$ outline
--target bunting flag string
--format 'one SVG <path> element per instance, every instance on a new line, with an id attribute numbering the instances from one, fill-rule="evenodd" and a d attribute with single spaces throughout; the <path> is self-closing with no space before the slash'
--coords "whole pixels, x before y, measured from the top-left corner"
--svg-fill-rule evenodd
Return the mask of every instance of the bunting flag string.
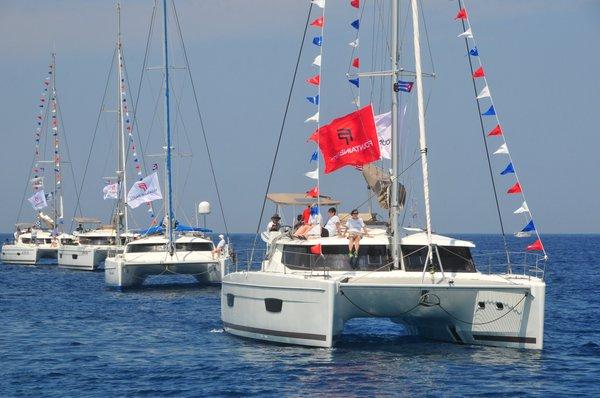
<path id="1" fill-rule="evenodd" d="M 356 94 L 353 88 L 351 91 L 355 96 L 352 101 L 352 103 L 357 109 L 360 108 L 360 80 L 358 76 L 358 71 L 355 73 L 351 72 L 351 68 L 360 69 L 359 45 L 360 29 L 360 4 L 359 0 L 354 1 L 352 0 L 349 3 L 351 7 L 356 8 L 356 15 L 354 20 L 349 25 L 354 28 L 353 32 L 355 36 L 353 41 L 349 43 L 352 49 L 350 60 L 350 65 L 347 74 L 349 83 L 357 89 Z"/>

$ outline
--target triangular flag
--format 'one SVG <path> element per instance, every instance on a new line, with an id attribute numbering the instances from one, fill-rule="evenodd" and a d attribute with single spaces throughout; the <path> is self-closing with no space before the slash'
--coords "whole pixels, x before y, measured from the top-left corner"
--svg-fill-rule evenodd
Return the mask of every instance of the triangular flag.
<path id="1" fill-rule="evenodd" d="M 312 96 L 306 97 L 308 101 L 312 103 L 312 104 L 319 105 L 319 95 L 315 95 L 317 96 Z"/>
<path id="2" fill-rule="evenodd" d="M 358 97 L 352 100 L 352 104 L 358 107 L 359 105 L 360 107 L 360 100 Z"/>
<path id="3" fill-rule="evenodd" d="M 324 17 L 321 16 L 309 24 L 312 26 L 319 27 L 323 27 L 324 23 Z"/>
<path id="4" fill-rule="evenodd" d="M 351 26 L 358 30 L 360 25 L 360 23 L 359 19 L 354 20 L 351 24 Z"/>
<path id="5" fill-rule="evenodd" d="M 521 207 L 514 211 L 514 214 L 529 213 L 529 211 L 527 203 L 524 201 Z"/>
<path id="6" fill-rule="evenodd" d="M 482 113 L 482 115 L 487 116 L 491 116 L 496 115 L 496 113 L 493 104 L 486 112 Z"/>
<path id="7" fill-rule="evenodd" d="M 511 173 L 515 173 L 514 168 L 511 161 L 511 163 L 508 164 L 504 170 L 499 174 L 504 175 Z"/>
<path id="8" fill-rule="evenodd" d="M 479 56 L 478 49 L 476 47 L 472 48 L 469 52 L 469 55 L 472 56 Z"/>
<path id="9" fill-rule="evenodd" d="M 313 171 L 308 172 L 304 174 L 307 177 L 313 179 L 318 179 L 319 177 L 319 170 L 318 168 Z"/>
<path id="10" fill-rule="evenodd" d="M 360 66 L 360 62 L 358 57 L 356 58 L 354 58 L 352 62 L 352 66 L 356 68 L 359 68 Z"/>
<path id="11" fill-rule="evenodd" d="M 519 182 L 517 182 L 510 188 L 507 191 L 508 194 L 512 194 L 521 193 L 522 191 L 522 189 Z"/>
<path id="12" fill-rule="evenodd" d="M 464 32 L 458 35 L 457 37 L 460 38 L 467 38 L 472 39 L 473 37 L 473 33 L 472 35 L 471 27 Z"/>
<path id="13" fill-rule="evenodd" d="M 320 75 L 316 75 L 306 80 L 307 83 L 317 86 L 320 84 Z"/>
<path id="14" fill-rule="evenodd" d="M 544 249 L 543 245 L 540 239 L 537 239 L 535 242 L 527 246 L 526 250 L 529 251 L 543 251 Z"/>
<path id="15" fill-rule="evenodd" d="M 351 0 L 350 3 L 351 6 L 355 8 L 359 8 L 360 5 L 359 0 Z"/>
<path id="16" fill-rule="evenodd" d="M 314 60 L 312 64 L 315 66 L 319 66 L 320 68 L 321 64 L 321 55 L 317 55 Z"/>
<path id="17" fill-rule="evenodd" d="M 507 147 L 506 143 L 504 144 L 503 144 L 492 154 L 507 154 L 509 153 Z"/>
<path id="18" fill-rule="evenodd" d="M 521 232 L 528 232 L 535 231 L 535 227 L 532 219 L 522 230 Z"/>
<path id="19" fill-rule="evenodd" d="M 312 122 L 318 122 L 319 120 L 319 111 L 312 116 L 306 119 L 305 122 L 305 123 Z"/>
<path id="20" fill-rule="evenodd" d="M 503 134 L 502 129 L 500 125 L 497 125 L 486 135 L 491 136 L 499 136 Z M 492 115 L 494 114 L 496 113 L 492 113 Z M 488 111 L 489 113 L 489 110 Z M 484 114 L 485 116 L 485 113 Z"/>
<path id="21" fill-rule="evenodd" d="M 350 79 L 348 80 L 349 82 L 357 87 L 359 87 L 359 78 L 355 78 L 357 79 Z"/>
<path id="22" fill-rule="evenodd" d="M 308 163 L 312 163 L 313 161 L 317 161 L 318 159 L 318 151 L 315 150 L 311 156 L 310 162 Z"/>
<path id="23" fill-rule="evenodd" d="M 455 18 L 455 20 L 462 20 L 467 19 L 467 13 L 465 9 L 463 8 L 459 10 Z"/>
<path id="24" fill-rule="evenodd" d="M 316 36 L 315 38 L 314 36 L 312 43 L 316 45 L 317 46 L 322 46 L 323 39 L 322 36 Z"/>
<path id="25" fill-rule="evenodd" d="M 322 253 L 322 248 L 321 244 L 317 244 L 310 247 L 310 252 L 315 255 L 321 255 Z"/>
<path id="26" fill-rule="evenodd" d="M 484 77 L 485 75 L 483 67 L 479 67 L 478 69 L 473 72 L 473 78 L 477 78 Z"/>
<path id="27" fill-rule="evenodd" d="M 306 192 L 306 196 L 309 197 L 315 198 L 318 197 L 319 194 L 318 187 L 314 186 L 316 187 L 311 188 L 310 190 Z"/>
<path id="28" fill-rule="evenodd" d="M 318 7 L 323 8 L 325 7 L 325 0 L 312 0 L 311 3 L 318 6 Z"/>
<path id="29" fill-rule="evenodd" d="M 355 48 L 359 46 L 359 40 L 358 38 L 353 41 L 349 43 L 350 46 Z"/>
<path id="30" fill-rule="evenodd" d="M 490 97 L 491 95 L 488 86 L 486 85 L 481 91 L 476 98 L 476 99 L 480 99 Z"/>

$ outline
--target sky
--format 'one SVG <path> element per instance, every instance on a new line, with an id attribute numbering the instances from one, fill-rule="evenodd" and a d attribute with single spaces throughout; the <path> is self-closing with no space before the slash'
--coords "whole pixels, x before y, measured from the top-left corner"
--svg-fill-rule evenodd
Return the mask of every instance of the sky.
<path id="1" fill-rule="evenodd" d="M 482 0 L 465 2 L 503 130 L 538 230 L 542 233 L 600 233 L 600 186 L 598 177 L 600 138 L 597 116 L 600 109 L 600 52 L 596 51 L 600 36 L 600 2 L 593 0 Z M 2 194 L 0 198 L 0 231 L 11 231 L 24 195 L 34 149 L 33 135 L 39 95 L 53 48 L 56 53 L 58 93 L 69 152 L 63 169 L 66 220 L 72 217 L 87 158 L 91 154 L 80 198 L 83 214 L 108 221 L 113 203 L 102 200 L 103 177 L 114 175 L 115 113 L 99 111 L 115 109 L 115 75 L 108 76 L 116 40 L 115 3 L 107 0 L 0 1 L 0 76 L 2 121 L 0 155 Z M 265 218 L 258 220 L 308 10 L 308 0 L 225 0 L 219 1 L 175 0 L 189 61 L 230 232 L 253 232 L 276 209 L 268 203 Z M 423 81 L 428 102 L 426 123 L 429 152 L 432 220 L 434 230 L 445 233 L 497 233 L 499 228 L 464 45 L 456 36 L 462 31 L 455 20 L 457 1 L 422 0 L 428 35 L 423 35 L 424 70 L 437 76 Z M 175 26 L 171 23 L 173 82 L 175 90 L 174 135 L 176 151 L 175 186 L 178 219 L 195 224 L 195 205 L 206 199 L 213 207 L 206 224 L 217 231 L 224 231 L 189 80 Z M 311 63 L 318 50 L 309 41 L 318 33 L 311 28 L 304 48 L 270 192 L 306 192 L 312 183 L 302 174 L 315 168 L 307 162 L 315 146 L 305 141 L 315 128 L 303 121 L 316 111 L 304 98 L 316 93 L 303 81 L 316 73 Z M 348 43 L 355 38 L 350 23 L 358 14 L 345 0 L 327 1 L 321 95 L 321 120 L 327 121 L 353 111 L 353 95 L 346 76 L 352 53 Z M 130 97 L 135 98 L 140 80 L 153 0 L 122 0 L 122 28 Z M 139 132 L 135 136 L 145 148 L 146 156 L 159 154 L 162 147 L 162 119 L 159 93 L 161 72 L 153 69 L 144 71 L 137 111 Z M 387 8 L 388 0 L 365 0 L 359 54 L 363 71 L 384 67 L 388 14 L 374 11 Z M 368 199 L 363 178 L 354 168 L 322 176 L 321 192 L 342 200 L 341 211 L 347 211 Z M 406 167 L 415 159 L 417 136 L 415 93 L 400 96 L 407 109 L 401 141 L 401 164 Z M 423 210 L 419 164 L 402 174 L 409 193 L 405 224 L 423 225 Z M 505 164 L 493 163 L 507 233 L 521 230 L 524 220 L 512 214 L 521 201 L 503 194 L 513 180 L 498 176 Z M 409 71 L 413 66 L 411 24 L 405 24 L 409 2 L 400 1 L 401 38 L 400 62 Z M 372 101 L 377 112 L 389 109 L 389 95 L 381 90 L 382 82 L 362 80 L 361 103 Z M 147 67 L 161 65 L 158 29 L 152 36 Z M 149 222 L 145 208 L 133 210 L 132 225 L 143 227 Z M 28 203 L 23 204 L 20 221 L 29 221 L 35 216 Z M 146 164 L 161 163 L 161 157 L 147 156 Z M 101 104 L 108 79 L 108 98 Z M 500 141 L 488 141 L 494 150 Z"/>

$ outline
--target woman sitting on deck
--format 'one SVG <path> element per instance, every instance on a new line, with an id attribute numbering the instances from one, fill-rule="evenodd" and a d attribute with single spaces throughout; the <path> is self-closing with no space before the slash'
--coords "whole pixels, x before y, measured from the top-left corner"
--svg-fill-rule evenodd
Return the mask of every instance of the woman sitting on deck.
<path id="1" fill-rule="evenodd" d="M 365 225 L 363 219 L 359 217 L 358 209 L 353 209 L 351 212 L 351 217 L 347 220 L 346 225 L 346 231 L 348 236 L 349 242 L 349 257 L 358 257 L 359 251 L 360 241 L 363 235 L 369 235 Z"/>
<path id="2" fill-rule="evenodd" d="M 294 234 L 295 237 L 307 239 L 310 236 L 321 236 L 321 217 L 318 206 L 315 204 L 311 206 L 310 213 L 311 213 L 307 224 L 301 226 Z"/>

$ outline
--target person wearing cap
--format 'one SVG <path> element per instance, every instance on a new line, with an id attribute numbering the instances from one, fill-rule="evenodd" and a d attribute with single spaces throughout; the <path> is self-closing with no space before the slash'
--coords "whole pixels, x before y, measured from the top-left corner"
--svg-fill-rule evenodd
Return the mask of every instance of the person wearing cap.
<path id="1" fill-rule="evenodd" d="M 346 223 L 346 231 L 348 236 L 349 242 L 349 257 L 358 257 L 360 242 L 363 235 L 369 235 L 364 222 L 359 216 L 358 209 L 353 209 L 350 214 L 351 216 Z"/>
<path id="2" fill-rule="evenodd" d="M 275 214 L 271 217 L 271 221 L 268 223 L 267 230 L 269 232 L 279 231 L 280 227 L 281 227 L 280 222 L 281 217 L 277 214 Z"/>
<path id="3" fill-rule="evenodd" d="M 220 239 L 216 247 L 212 251 L 212 257 L 214 260 L 214 255 L 217 254 L 217 256 L 220 256 L 224 248 L 226 243 L 223 234 L 221 234 L 220 233 L 219 238 Z"/>

